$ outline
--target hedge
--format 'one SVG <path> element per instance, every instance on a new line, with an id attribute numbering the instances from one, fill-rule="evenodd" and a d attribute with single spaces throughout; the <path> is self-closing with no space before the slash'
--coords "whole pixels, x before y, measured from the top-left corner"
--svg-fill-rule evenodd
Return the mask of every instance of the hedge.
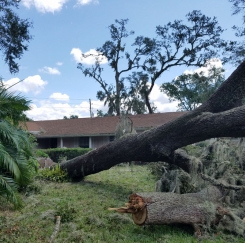
<path id="1" fill-rule="evenodd" d="M 77 157 L 86 153 L 87 153 L 93 149 L 90 148 L 55 148 L 51 149 L 38 149 L 36 154 L 47 154 L 49 158 L 53 160 L 55 162 L 60 162 L 63 160 L 69 160 L 73 158 Z"/>

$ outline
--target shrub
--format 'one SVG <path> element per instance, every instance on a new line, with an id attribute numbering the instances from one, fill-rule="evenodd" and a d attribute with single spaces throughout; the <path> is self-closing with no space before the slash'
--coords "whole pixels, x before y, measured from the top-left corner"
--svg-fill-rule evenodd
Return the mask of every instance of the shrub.
<path id="1" fill-rule="evenodd" d="M 42 158 L 43 157 L 47 158 L 50 156 L 42 150 L 39 149 L 35 151 L 35 157 L 38 158 Z"/>
<path id="2" fill-rule="evenodd" d="M 66 172 L 60 169 L 59 165 L 56 165 L 56 166 L 50 169 L 51 168 L 40 169 L 37 177 L 40 179 L 49 180 L 49 181 L 58 182 L 66 182 L 68 181 L 68 177 Z"/>
<path id="3" fill-rule="evenodd" d="M 54 162 L 58 162 L 62 159 L 60 158 L 65 158 L 68 160 L 69 160 L 87 153 L 93 149 L 87 148 L 55 148 L 53 149 L 39 149 L 39 151 L 41 151 L 48 155 L 48 157 L 52 159 Z"/>

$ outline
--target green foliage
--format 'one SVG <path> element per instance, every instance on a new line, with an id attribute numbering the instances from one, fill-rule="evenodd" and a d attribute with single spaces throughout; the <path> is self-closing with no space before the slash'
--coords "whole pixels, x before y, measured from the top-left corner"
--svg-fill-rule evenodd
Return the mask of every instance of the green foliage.
<path id="1" fill-rule="evenodd" d="M 0 80 L 0 195 L 8 200 L 17 207 L 21 206 L 21 204 L 17 191 L 19 187 L 28 185 L 31 181 L 33 176 L 37 170 L 37 162 L 33 157 L 33 148 L 32 139 L 30 135 L 18 127 L 19 123 L 26 120 L 26 116 L 23 112 L 30 109 L 30 101 L 23 97 L 10 92 L 4 86 L 2 80 Z M 31 24 L 28 20 L 19 18 L 19 16 L 12 10 L 19 7 L 19 0 L 5 0 L 0 2 L 0 50 L 3 54 L 4 60 L 7 64 L 11 73 L 16 73 L 20 69 L 15 59 L 20 59 L 24 51 L 27 51 L 27 43 L 31 38 L 29 31 Z"/>
<path id="2" fill-rule="evenodd" d="M 35 152 L 35 157 L 38 158 L 43 158 L 41 157 L 45 158 L 48 158 L 50 156 L 42 150 L 40 149 L 36 149 Z"/>
<path id="3" fill-rule="evenodd" d="M 174 79 L 172 82 L 161 84 L 161 91 L 167 94 L 171 102 L 172 101 L 178 101 L 179 110 L 193 110 L 195 109 L 209 98 L 218 88 L 225 80 L 224 75 L 224 70 L 220 68 L 216 68 L 212 65 L 208 70 L 208 75 L 205 75 L 203 72 L 190 74 L 183 74 Z"/>
<path id="4" fill-rule="evenodd" d="M 56 206 L 56 210 L 55 215 L 61 217 L 61 222 L 63 223 L 67 222 L 71 222 L 75 218 L 77 214 L 77 210 L 75 208 L 72 204 L 68 202 L 62 201 Z"/>
<path id="5" fill-rule="evenodd" d="M 19 203 L 18 197 L 16 194 L 18 187 L 27 185 L 31 182 L 33 177 L 37 171 L 38 165 L 37 161 L 32 157 L 32 147 L 30 143 L 28 134 L 22 130 L 18 130 L 7 121 L 1 121 L 0 124 L 0 195 L 6 198 L 13 203 L 18 207 Z"/>
<path id="6" fill-rule="evenodd" d="M 33 157 L 33 137 L 28 133 L 20 128 L 17 128 L 18 122 L 22 120 L 22 116 L 23 112 L 29 109 L 29 101 L 22 97 L 8 92 L 3 85 L 0 85 L 0 155 L 0 195 L 6 198 L 17 207 L 20 205 L 20 201 L 17 195 L 17 189 L 21 186 L 28 185 L 32 180 L 33 175 L 36 173 L 38 167 L 38 163 Z"/>
<path id="7" fill-rule="evenodd" d="M 205 144 L 204 143 L 200 143 L 200 146 L 199 143 L 198 143 L 194 145 L 188 145 L 182 148 L 183 149 L 187 152 L 188 155 L 199 157 L 202 152 L 205 146 Z"/>
<path id="8" fill-rule="evenodd" d="M 43 180 L 53 181 L 54 182 L 58 182 L 62 183 L 63 182 L 67 182 L 69 180 L 66 172 L 60 169 L 59 165 L 57 165 L 51 168 L 48 168 L 40 169 L 37 177 Z"/>
<path id="9" fill-rule="evenodd" d="M 17 8 L 18 10 L 20 0 L 0 0 L 0 28 L 1 32 L 0 37 L 0 49 L 3 53 L 4 59 L 8 65 L 11 73 L 15 73 L 19 71 L 19 66 L 15 60 L 20 59 L 24 51 L 26 51 L 28 46 L 27 43 L 32 38 L 29 33 L 29 29 L 32 25 L 27 19 L 23 19 L 19 18 L 19 16 L 14 13 L 13 8 Z"/>
<path id="10" fill-rule="evenodd" d="M 16 94 L 12 92 L 8 92 L 7 88 L 3 84 L 1 78 L 0 80 L 0 108 L 1 106 L 0 113 L 0 118 L 8 121 L 14 125 L 17 126 L 21 121 L 24 122 L 26 121 L 26 117 L 23 112 L 29 110 L 30 108 L 30 100 L 29 100 L 24 97 L 20 95 L 16 95 Z"/>
<path id="11" fill-rule="evenodd" d="M 93 149 L 87 148 L 55 148 L 53 149 L 40 149 L 37 151 L 43 152 L 48 155 L 48 157 L 52 159 L 53 161 L 58 162 L 59 162 L 61 158 L 65 158 L 68 160 L 72 159 L 73 158 L 77 157 L 86 153 L 87 153 Z"/>
<path id="12" fill-rule="evenodd" d="M 114 116 L 113 112 L 112 114 L 105 113 L 101 110 L 97 110 L 97 117 L 103 117 L 110 116 Z"/>
<path id="13" fill-rule="evenodd" d="M 78 119 L 78 115 L 70 115 L 70 118 L 69 118 L 66 116 L 63 117 L 63 119 Z"/>

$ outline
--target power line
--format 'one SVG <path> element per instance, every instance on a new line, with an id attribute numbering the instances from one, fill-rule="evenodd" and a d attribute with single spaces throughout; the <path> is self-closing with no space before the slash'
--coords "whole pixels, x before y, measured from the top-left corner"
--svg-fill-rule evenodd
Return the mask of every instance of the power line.
<path id="1" fill-rule="evenodd" d="M 42 98 L 28 97 L 28 99 L 32 99 L 36 100 L 34 99 L 48 100 L 66 100 L 68 99 L 66 98 L 57 98 L 59 99 L 55 98 Z M 88 99 L 77 99 L 79 98 L 75 99 L 71 99 L 69 98 L 68 100 L 90 100 Z"/>
<path id="2" fill-rule="evenodd" d="M 50 106 L 55 107 L 56 107 L 63 108 L 61 107 L 68 108 L 75 108 L 73 107 L 58 106 L 55 106 L 55 104 L 45 104 L 40 107 L 52 107 Z M 92 106 L 99 107 L 101 107 L 101 105 L 99 105 L 95 104 L 95 106 L 92 102 L 91 104 L 91 108 L 92 110 Z M 90 106 L 90 104 L 87 105 L 89 106 L 80 106 L 77 108 L 89 108 Z M 80 104 L 73 103 L 69 103 L 68 105 L 72 104 L 74 105 L 78 105 Z"/>

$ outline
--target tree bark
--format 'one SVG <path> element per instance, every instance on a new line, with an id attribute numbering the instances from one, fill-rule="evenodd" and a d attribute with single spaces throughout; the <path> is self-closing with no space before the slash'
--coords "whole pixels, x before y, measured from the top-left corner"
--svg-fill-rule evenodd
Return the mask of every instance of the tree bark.
<path id="1" fill-rule="evenodd" d="M 243 97 L 245 93 L 245 60 L 209 99 L 209 100 L 196 109 L 187 113 L 175 120 L 142 133 L 129 136 L 113 142 L 92 151 L 87 154 L 75 158 L 66 162 L 61 163 L 61 169 L 66 170 L 70 178 L 74 180 L 81 180 L 84 176 L 102 171 L 110 168 L 115 165 L 123 162 L 136 161 L 151 162 L 158 161 L 162 161 L 177 165 L 188 173 L 190 169 L 189 159 L 183 160 L 184 156 L 179 150 L 175 150 L 184 146 L 215 137 L 241 137 L 245 136 L 245 106 L 241 105 Z"/>
<path id="2" fill-rule="evenodd" d="M 130 194 L 129 201 L 126 207 L 117 208 L 113 209 L 121 213 L 131 213 L 133 218 L 134 223 L 138 225 L 163 224 L 181 223 L 192 224 L 197 224 L 207 222 L 211 218 L 214 220 L 215 215 L 209 216 L 207 211 L 209 211 L 206 204 L 209 202 L 212 203 L 213 208 L 213 202 L 217 204 L 219 200 L 222 196 L 221 192 L 215 187 L 211 187 L 205 189 L 198 193 L 180 194 L 170 193 L 163 193 L 151 192 Z"/>
<path id="3" fill-rule="evenodd" d="M 226 230 L 230 230 L 227 223 L 222 222 L 224 219 L 224 215 L 227 215 L 226 220 L 232 221 L 233 223 L 241 224 L 241 230 L 238 229 L 236 233 L 243 235 L 245 228 L 245 224 L 237 217 L 228 210 L 223 208 L 221 200 L 222 196 L 222 192 L 216 187 L 211 186 L 197 193 L 178 194 L 172 193 L 159 193 L 155 192 L 131 194 L 128 202 L 125 207 L 117 208 L 109 208 L 109 210 L 115 210 L 120 213 L 130 213 L 135 224 L 142 226 L 145 225 L 178 224 L 185 224 L 193 226 L 195 232 L 199 237 L 205 231 L 210 230 L 211 227 L 219 227 L 219 224 L 227 226 Z"/>
<path id="4" fill-rule="evenodd" d="M 150 103 L 149 97 L 151 90 L 147 92 L 146 90 L 144 95 L 145 97 L 145 103 L 147 107 L 149 114 L 153 114 L 154 113 Z"/>

